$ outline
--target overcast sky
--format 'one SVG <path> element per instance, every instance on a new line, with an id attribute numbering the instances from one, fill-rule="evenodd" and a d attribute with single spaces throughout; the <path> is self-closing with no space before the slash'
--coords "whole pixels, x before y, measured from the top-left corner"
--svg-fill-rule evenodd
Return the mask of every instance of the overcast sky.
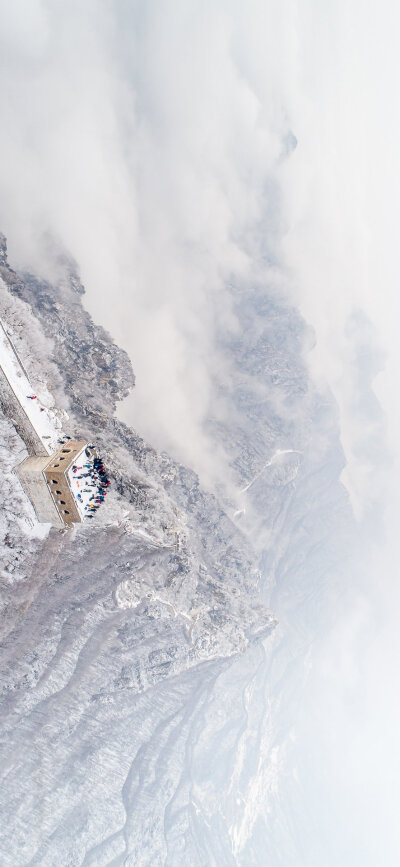
<path id="1" fill-rule="evenodd" d="M 399 499 L 397 489 L 400 449 L 397 233 L 400 207 L 398 85 L 400 70 L 398 47 L 399 12 L 393 0 L 372 3 L 277 0 L 166 0 L 159 2 L 80 0 L 0 0 L 0 228 L 8 236 L 11 262 L 52 275 L 49 234 L 76 258 L 87 292 L 86 303 L 93 314 L 132 355 L 138 388 L 121 411 L 142 434 L 196 468 L 210 483 L 224 472 L 223 455 L 217 454 L 204 429 L 210 395 L 216 325 L 237 329 L 225 287 L 230 279 L 242 281 L 271 276 L 260 243 L 260 226 L 266 225 L 269 248 L 285 292 L 315 331 L 317 344 L 306 360 L 319 387 L 331 389 L 338 404 L 346 466 L 342 476 L 360 523 L 376 501 L 386 509 L 386 542 L 377 551 L 370 575 L 382 609 L 378 628 L 364 598 L 327 654 L 332 662 L 346 639 L 348 665 L 362 666 L 352 635 L 360 621 L 375 624 L 373 645 L 363 646 L 363 675 L 368 696 L 368 720 L 357 763 L 381 740 L 381 753 L 369 785 L 382 788 L 384 806 L 371 847 L 386 833 L 391 847 L 384 864 L 392 864 L 398 840 L 385 829 L 385 815 L 394 831 L 388 767 L 393 768 L 399 707 L 395 694 L 398 593 L 397 584 Z M 371 382 L 386 423 L 375 406 L 359 400 L 360 382 Z M 344 668 L 331 675 L 341 694 Z M 390 456 L 390 473 L 379 459 L 378 451 Z M 276 206 L 271 207 L 270 189 L 278 190 Z M 295 135 L 298 147 L 285 153 Z"/>

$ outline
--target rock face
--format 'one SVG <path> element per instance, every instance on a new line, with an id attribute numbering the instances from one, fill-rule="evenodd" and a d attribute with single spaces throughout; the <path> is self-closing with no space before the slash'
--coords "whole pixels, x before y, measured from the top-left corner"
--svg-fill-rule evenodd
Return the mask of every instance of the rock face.
<path id="1" fill-rule="evenodd" d="M 215 379 L 215 400 L 208 427 L 228 455 L 237 492 L 234 503 L 228 489 L 215 494 L 203 490 L 195 473 L 156 451 L 136 433 L 113 416 L 116 404 L 135 383 L 129 360 L 105 331 L 94 324 L 81 305 L 82 287 L 71 262 L 64 261 L 64 276 L 56 286 L 9 269 L 4 237 L 0 244 L 0 313 L 12 328 L 33 380 L 47 384 L 59 408 L 67 412 L 66 433 L 98 444 L 112 482 L 112 494 L 94 521 L 66 533 L 40 528 L 11 468 L 28 453 L 10 418 L 0 415 L 2 469 L 6 501 L 1 513 L 2 648 L 1 663 L 5 697 L 0 709 L 5 759 L 11 755 L 11 768 L 0 789 L 3 838 L 0 858 L 5 865 L 171 865 L 257 864 L 262 821 L 258 822 L 255 843 L 251 840 L 259 808 L 253 782 L 279 741 L 270 714 L 275 701 L 270 689 L 291 670 L 292 683 L 302 676 L 295 663 L 306 627 L 302 599 L 321 590 L 321 564 L 332 541 L 330 518 L 332 503 L 343 509 L 333 528 L 342 533 L 349 515 L 345 494 L 338 482 L 342 461 L 333 408 L 311 391 L 301 358 L 307 331 L 295 312 L 259 287 L 245 293 L 232 291 L 232 302 L 244 327 L 239 338 L 219 336 L 219 349 L 230 362 L 230 379 Z M 285 621 L 295 618 L 294 643 L 284 650 L 266 601 L 267 592 Z M 265 791 L 272 791 L 272 776 L 266 776 Z"/>

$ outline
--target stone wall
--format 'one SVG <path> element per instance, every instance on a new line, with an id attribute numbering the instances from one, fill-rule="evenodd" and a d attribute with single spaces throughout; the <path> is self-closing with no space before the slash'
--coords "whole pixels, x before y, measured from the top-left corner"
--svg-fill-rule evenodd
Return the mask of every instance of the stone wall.
<path id="1" fill-rule="evenodd" d="M 29 455 L 48 455 L 43 444 L 32 425 L 25 411 L 19 402 L 12 389 L 1 367 L 0 368 L 0 404 L 4 413 L 12 422 L 17 432 L 25 444 Z"/>
<path id="2" fill-rule="evenodd" d="M 60 527 L 64 526 L 64 521 L 61 517 L 53 499 L 46 481 L 43 471 L 49 460 L 49 456 L 30 456 L 23 461 L 15 470 L 25 492 L 31 501 L 37 517 L 40 522 L 45 523 L 50 523 L 55 526 Z"/>
<path id="3" fill-rule="evenodd" d="M 85 441 L 71 440 L 61 446 L 57 453 L 52 456 L 48 461 L 44 470 L 44 474 L 48 485 L 57 507 L 65 523 L 78 523 L 82 520 L 77 507 L 68 482 L 67 475 L 68 471 L 81 453 L 83 449 L 87 444 Z"/>
<path id="4" fill-rule="evenodd" d="M 85 441 L 71 440 L 61 446 L 57 453 L 51 456 L 34 455 L 25 459 L 15 470 L 27 495 L 31 501 L 39 521 L 52 524 L 58 527 L 75 523 L 80 523 L 82 519 L 69 485 L 67 475 L 68 471 L 87 444 Z"/>

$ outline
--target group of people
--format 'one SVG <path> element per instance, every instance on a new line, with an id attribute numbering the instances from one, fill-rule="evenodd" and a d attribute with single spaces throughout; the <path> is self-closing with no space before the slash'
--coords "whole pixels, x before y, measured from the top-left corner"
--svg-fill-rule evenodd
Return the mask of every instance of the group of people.
<path id="1" fill-rule="evenodd" d="M 88 461 L 80 466 L 74 464 L 71 468 L 73 473 L 78 480 L 84 480 L 82 491 L 77 494 L 77 499 L 84 507 L 85 517 L 90 518 L 94 517 L 98 509 L 104 501 L 111 483 L 106 474 L 102 460 L 98 457 L 91 457 L 90 449 L 86 447 L 85 451 Z M 90 497 L 83 497 L 83 494 L 90 494 Z"/>

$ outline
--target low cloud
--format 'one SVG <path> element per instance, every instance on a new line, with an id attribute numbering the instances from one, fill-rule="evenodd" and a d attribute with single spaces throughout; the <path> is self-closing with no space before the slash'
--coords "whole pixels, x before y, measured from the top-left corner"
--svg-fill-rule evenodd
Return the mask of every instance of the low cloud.
<path id="1" fill-rule="evenodd" d="M 262 3 L 252 3 L 245 15 L 238 6 L 233 16 L 230 3 L 119 4 L 113 11 L 106 2 L 94 1 L 87 4 L 31 4 L 28 28 L 23 5 L 2 13 L 5 48 L 0 96 L 5 134 L 0 147 L 2 170 L 0 177 L 1 222 L 8 235 L 11 261 L 52 274 L 41 239 L 49 232 L 78 260 L 90 310 L 130 352 L 137 376 L 137 389 L 121 412 L 157 446 L 167 448 L 210 479 L 218 470 L 203 424 L 207 415 L 215 356 L 215 328 L 236 328 L 225 284 L 232 277 L 246 285 L 262 261 L 259 230 L 269 208 L 269 231 L 276 232 L 265 186 L 278 167 L 288 124 L 276 68 L 287 37 L 280 12 L 267 16 Z"/>
<path id="2" fill-rule="evenodd" d="M 137 375 L 137 389 L 120 412 L 153 442 L 189 462 L 209 480 L 219 471 L 204 426 L 209 406 L 217 327 L 236 328 L 226 287 L 230 278 L 246 286 L 253 278 L 270 280 L 268 261 L 280 265 L 292 286 L 292 298 L 316 333 L 316 347 L 307 360 L 319 386 L 331 388 L 338 403 L 348 469 L 344 475 L 357 515 L 369 507 L 371 466 L 358 458 L 360 418 L 355 408 L 354 342 L 347 326 L 355 310 L 362 310 L 377 325 L 376 341 L 387 350 L 387 366 L 374 385 L 389 415 L 388 438 L 395 445 L 400 421 L 390 401 L 400 362 L 394 320 L 396 311 L 395 266 L 392 250 L 399 177 L 391 172 L 397 161 L 399 130 L 389 110 L 391 69 L 385 44 L 393 49 L 389 17 L 367 18 L 359 29 L 357 13 L 341 3 L 326 15 L 313 2 L 270 4 L 255 0 L 245 7 L 228 2 L 122 3 L 111 6 L 103 0 L 69 3 L 21 2 L 0 4 L 2 138 L 0 144 L 0 220 L 9 238 L 10 258 L 17 264 L 53 275 L 44 240 L 49 233 L 77 259 L 87 291 L 86 304 L 131 354 Z M 364 45 L 367 37 L 381 61 L 378 82 Z M 288 160 L 282 158 L 296 139 L 299 144 Z M 383 115 L 391 134 L 383 137 Z"/>

